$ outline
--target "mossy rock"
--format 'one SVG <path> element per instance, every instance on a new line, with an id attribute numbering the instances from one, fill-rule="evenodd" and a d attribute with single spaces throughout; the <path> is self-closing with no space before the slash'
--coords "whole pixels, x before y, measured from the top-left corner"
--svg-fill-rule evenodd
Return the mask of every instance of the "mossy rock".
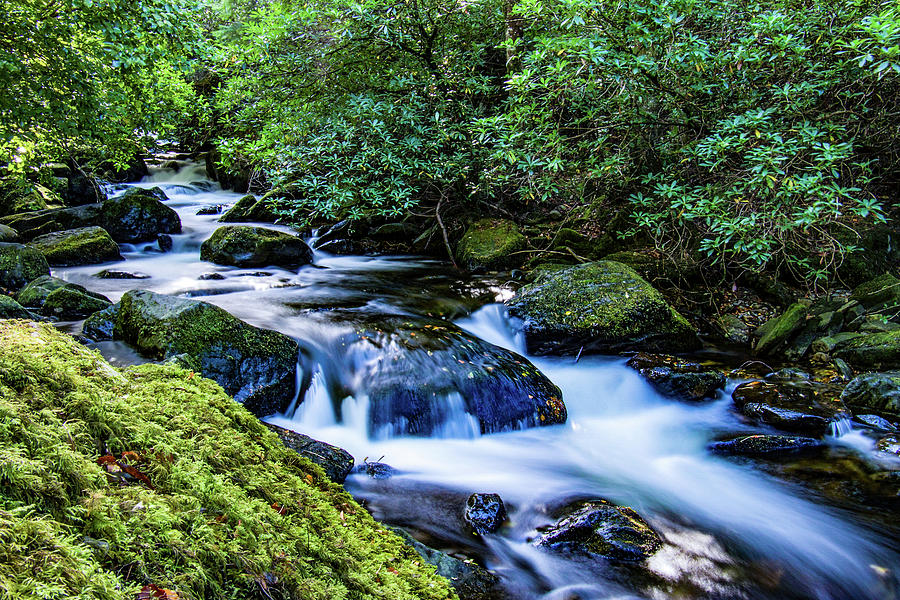
<path id="1" fill-rule="evenodd" d="M 312 251 L 306 243 L 298 237 L 279 231 L 260 227 L 246 226 L 225 226 L 216 230 L 211 237 L 201 245 L 201 259 L 218 264 L 245 267 L 280 266 L 290 268 L 294 268 L 310 263 L 313 257 Z"/>
<path id="2" fill-rule="evenodd" d="M 853 291 L 850 298 L 858 302 L 864 306 L 869 307 L 885 304 L 896 304 L 900 303 L 900 280 L 889 273 L 866 282 L 856 287 Z"/>
<path id="3" fill-rule="evenodd" d="M 547 531 L 538 536 L 533 543 L 538 547 L 568 554 L 580 554 L 612 561 L 634 562 L 646 560 L 662 547 L 662 542 L 657 533 L 632 508 L 614 505 L 604 500 L 582 502 L 567 515 Z"/>
<path id="4" fill-rule="evenodd" d="M 858 368 L 900 368 L 900 331 L 890 331 L 892 332 L 877 333 L 859 336 L 842 342 L 834 352 L 833 356 L 843 360 L 852 366 Z"/>
<path id="5" fill-rule="evenodd" d="M 145 189 L 133 187 L 120 196 L 110 199 L 103 203 L 99 222 L 117 242 L 131 243 L 155 240 L 158 234 L 181 234 L 181 221 L 177 213 L 170 207 L 163 204 L 162 200 L 167 198 L 160 188 Z"/>
<path id="6" fill-rule="evenodd" d="M 0 224 L 0 243 L 20 243 L 20 237 L 17 231 L 11 227 L 4 225 Z"/>
<path id="7" fill-rule="evenodd" d="M 529 352 L 540 354 L 604 353 L 637 350 L 656 352 L 669 352 L 696 349 L 701 345 L 693 327 L 666 302 L 660 293 L 630 267 L 611 261 L 598 261 L 549 273 L 534 283 L 525 286 L 507 303 L 511 314 L 523 320 L 522 327 Z"/>
<path id="8" fill-rule="evenodd" d="M 118 245 L 103 228 L 94 226 L 62 231 L 39 236 L 28 244 L 41 252 L 51 266 L 74 266 L 122 260 Z"/>
<path id="9" fill-rule="evenodd" d="M 109 299 L 99 294 L 89 292 L 80 286 L 69 285 L 61 287 L 52 291 L 47 295 L 42 307 L 41 314 L 48 317 L 52 317 L 64 320 L 77 320 L 86 318 L 96 312 L 106 309 L 112 305 Z"/>
<path id="10" fill-rule="evenodd" d="M 61 288 L 68 288 L 97 299 L 110 302 L 105 296 L 88 290 L 84 287 L 49 275 L 45 275 L 36 279 L 20 290 L 16 296 L 16 300 L 24 306 L 31 308 L 39 308 L 43 307 L 48 296 L 52 292 Z"/>
<path id="11" fill-rule="evenodd" d="M 15 229 L 19 234 L 22 240 L 29 241 L 41 235 L 58 231 L 98 225 L 100 212 L 102 204 L 92 204 L 77 207 L 45 210 L 15 214 L 0 218 L 0 224 L 4 224 Z"/>
<path id="12" fill-rule="evenodd" d="M 526 248 L 527 242 L 525 236 L 521 234 L 516 224 L 510 221 L 485 219 L 473 223 L 467 230 L 458 244 L 456 251 L 457 260 L 468 269 L 481 268 L 495 270 L 517 267 L 524 262 L 524 258 L 511 254 Z"/>
<path id="13" fill-rule="evenodd" d="M 0 491 L 0 577 L 8 598 L 78 598 L 82 600 L 134 600 L 146 585 L 171 590 L 182 598 L 261 598 L 261 581 L 268 596 L 285 600 L 328 598 L 450 600 L 456 597 L 449 585 L 395 534 L 379 524 L 341 488 L 326 478 L 320 467 L 282 445 L 277 436 L 213 382 L 174 365 L 144 365 L 124 370 L 111 367 L 103 358 L 47 324 L 0 321 L 0 440 L 6 473 Z"/>
<path id="14" fill-rule="evenodd" d="M 255 196 L 248 194 L 239 199 L 236 203 L 219 218 L 219 222 L 227 223 L 246 222 L 251 222 L 274 223 L 278 221 L 278 217 L 270 207 L 266 198 L 257 200 Z"/>
<path id="15" fill-rule="evenodd" d="M 0 319 L 31 319 L 35 316 L 12 298 L 6 295 L 0 294 Z"/>
<path id="16" fill-rule="evenodd" d="M 683 401 L 694 402 L 714 398 L 720 389 L 724 388 L 726 379 L 723 373 L 696 363 L 670 356 L 642 352 L 629 359 L 626 365 L 638 371 L 661 394 Z"/>
<path id="17" fill-rule="evenodd" d="M 833 422 L 852 416 L 840 399 L 840 388 L 833 385 L 805 380 L 797 381 L 751 381 L 737 386 L 732 393 L 732 399 L 737 409 L 743 414 L 753 420 L 786 431 L 819 435 L 827 434 L 830 430 Z"/>
<path id="18" fill-rule="evenodd" d="M 115 325 L 118 315 L 119 305 L 115 304 L 105 308 L 88 316 L 82 325 L 82 334 L 87 338 L 95 342 L 109 341 L 113 340 Z"/>
<path id="19" fill-rule="evenodd" d="M 7 178 L 0 180 L 0 215 L 7 215 L 31 211 L 47 209 L 47 200 L 42 192 L 53 193 L 45 188 L 38 191 L 38 187 L 30 183 Z"/>
<path id="20" fill-rule="evenodd" d="M 758 328 L 754 334 L 760 338 L 754 347 L 754 352 L 758 355 L 766 355 L 783 347 L 805 324 L 808 314 L 808 307 L 800 303 L 794 303 L 781 315 L 768 321 Z"/>
<path id="21" fill-rule="evenodd" d="M 162 360 L 184 353 L 194 360 L 200 373 L 216 381 L 230 394 L 255 414 L 265 416 L 284 409 L 294 396 L 299 347 L 296 341 L 280 333 L 251 326 L 218 307 L 204 302 L 150 292 L 133 290 L 125 294 L 120 301 L 113 336 L 130 344 L 139 352 L 151 359 Z"/>
<path id="22" fill-rule="evenodd" d="M 50 266 L 42 253 L 35 249 L 20 244 L 6 243 L 0 243 L 0 288 L 15 292 L 42 275 L 50 275 Z"/>
<path id="23" fill-rule="evenodd" d="M 339 484 L 343 483 L 354 466 L 354 458 L 346 450 L 279 426 L 267 422 L 266 426 L 277 434 L 285 446 L 299 453 L 321 467 L 329 479 Z"/>
<path id="24" fill-rule="evenodd" d="M 852 380 L 842 392 L 841 397 L 844 402 L 855 409 L 863 411 L 872 411 L 895 419 L 900 418 L 900 372 L 867 373 L 859 376 Z"/>

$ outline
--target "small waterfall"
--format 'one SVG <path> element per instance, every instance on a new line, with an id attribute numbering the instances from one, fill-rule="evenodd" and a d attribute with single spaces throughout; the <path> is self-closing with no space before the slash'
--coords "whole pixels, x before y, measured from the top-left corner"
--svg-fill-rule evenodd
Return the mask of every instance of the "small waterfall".
<path id="1" fill-rule="evenodd" d="M 830 423 L 830 435 L 836 438 L 840 438 L 851 434 L 854 430 L 850 417 L 844 414 L 842 414 Z"/>

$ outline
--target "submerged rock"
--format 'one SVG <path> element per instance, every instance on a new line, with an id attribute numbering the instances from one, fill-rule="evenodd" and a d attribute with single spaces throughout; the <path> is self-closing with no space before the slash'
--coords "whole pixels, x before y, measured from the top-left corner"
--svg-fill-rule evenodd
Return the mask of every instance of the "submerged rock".
<path id="1" fill-rule="evenodd" d="M 50 276 L 50 267 L 45 257 L 37 250 L 20 244 L 6 243 L 0 243 L 0 287 L 10 291 L 17 291 L 32 281 L 44 275 Z"/>
<path id="2" fill-rule="evenodd" d="M 849 383 L 841 394 L 841 399 L 849 406 L 863 410 L 870 410 L 896 418 L 900 418 L 900 372 L 868 373 L 858 376 Z"/>
<path id="3" fill-rule="evenodd" d="M 50 233 L 37 237 L 30 242 L 30 246 L 40 251 L 51 266 L 75 266 L 122 260 L 118 245 L 103 228 L 95 226 L 81 228 Z"/>
<path id="4" fill-rule="evenodd" d="M 298 237 L 282 232 L 266 228 L 249 226 L 226 226 L 216 230 L 211 237 L 201 245 L 201 259 L 218 264 L 245 267 L 278 266 L 293 268 L 310 263 L 313 257 L 312 251 L 306 243 Z"/>
<path id="5" fill-rule="evenodd" d="M 390 479 L 394 475 L 397 473 L 396 469 L 385 463 L 377 461 L 370 461 L 366 460 L 362 464 L 352 468 L 352 473 L 361 473 L 373 479 L 378 480 Z"/>
<path id="6" fill-rule="evenodd" d="M 604 500 L 598 500 L 581 503 L 553 526 L 538 536 L 533 543 L 537 547 L 550 549 L 559 552 L 581 554 L 613 561 L 622 561 L 631 562 L 645 560 L 662 547 L 662 541 L 656 532 L 631 508 L 614 505 Z"/>
<path id="7" fill-rule="evenodd" d="M 160 234 L 181 233 L 181 222 L 177 213 L 171 208 L 161 202 L 167 198 L 162 190 L 155 188 L 149 190 L 133 187 L 120 196 L 104 202 L 101 211 L 101 224 L 116 241 L 131 243 L 153 240 Z"/>
<path id="8" fill-rule="evenodd" d="M 504 502 L 498 494 L 492 493 L 472 493 L 467 500 L 464 516 L 465 520 L 477 534 L 482 535 L 494 533 L 501 527 L 508 517 Z"/>
<path id="9" fill-rule="evenodd" d="M 277 434 L 285 446 L 304 456 L 322 468 L 328 478 L 337 483 L 342 484 L 353 468 L 354 460 L 350 453 L 340 448 L 270 423 L 266 423 L 266 426 Z"/>
<path id="10" fill-rule="evenodd" d="M 139 272 L 126 271 L 111 269 L 104 269 L 93 276 L 103 279 L 149 279 L 151 276 L 147 274 Z"/>
<path id="11" fill-rule="evenodd" d="M 88 291 L 81 286 L 73 285 L 67 285 L 53 290 L 46 296 L 41 313 L 45 316 L 66 320 L 76 320 L 85 318 L 96 312 L 103 310 L 113 305 L 105 296 Z"/>
<path id="12" fill-rule="evenodd" d="M 692 326 L 664 300 L 661 294 L 629 267 L 610 261 L 599 261 L 547 273 L 532 284 L 524 286 L 508 303 L 511 314 L 522 319 L 526 343 L 530 352 L 537 354 L 575 354 L 581 351 L 595 353 L 635 350 L 665 352 L 697 349 L 701 344 Z"/>
<path id="13" fill-rule="evenodd" d="M 725 374 L 689 361 L 670 356 L 644 353 L 640 353 L 629 359 L 626 365 L 636 370 L 652 384 L 661 394 L 685 401 L 700 401 L 715 397 L 718 390 L 723 388 L 726 382 Z"/>
<path id="14" fill-rule="evenodd" d="M 121 299 L 113 336 L 130 344 L 145 356 L 159 360 L 185 353 L 195 361 L 194 368 L 204 376 L 213 379 L 254 414 L 265 416 L 283 409 L 293 399 L 299 347 L 294 340 L 278 332 L 257 328 L 243 322 L 216 306 L 203 302 L 146 291 L 129 291 Z"/>
<path id="15" fill-rule="evenodd" d="M 34 315 L 12 298 L 6 295 L 0 294 L 0 319 L 33 319 Z"/>
<path id="16" fill-rule="evenodd" d="M 475 269 L 480 268 L 497 270 L 519 266 L 524 262 L 521 258 L 517 258 L 513 253 L 525 249 L 527 241 L 513 221 L 484 219 L 471 224 L 458 244 L 456 252 L 457 260 L 468 269 Z"/>
<path id="17" fill-rule="evenodd" d="M 754 420 L 787 431 L 823 435 L 829 432 L 831 423 L 841 418 L 850 416 L 840 399 L 840 388 L 832 385 L 810 382 L 777 383 L 758 381 L 752 381 L 738 386 L 732 394 L 732 398 L 739 411 Z"/>
<path id="18" fill-rule="evenodd" d="M 753 435 L 740 437 L 730 440 L 715 442 L 709 445 L 710 451 L 715 454 L 730 456 L 768 457 L 777 457 L 816 452 L 822 450 L 826 447 L 823 441 L 815 438 L 796 436 L 770 435 Z"/>

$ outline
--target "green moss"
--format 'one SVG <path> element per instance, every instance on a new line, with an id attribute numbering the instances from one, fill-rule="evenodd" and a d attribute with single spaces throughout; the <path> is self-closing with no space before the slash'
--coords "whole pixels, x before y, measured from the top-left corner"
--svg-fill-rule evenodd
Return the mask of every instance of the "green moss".
<path id="1" fill-rule="evenodd" d="M 834 357 L 842 359 L 855 367 L 895 368 L 900 367 L 900 331 L 893 331 L 860 336 L 843 342 L 834 353 Z"/>
<path id="2" fill-rule="evenodd" d="M 146 365 L 122 371 L 46 324 L 4 320 L 0 325 L 0 572 L 3 584 L 17 598 L 111 598 L 132 600 L 147 582 L 174 590 L 183 598 L 372 598 L 425 599 L 454 597 L 446 582 L 436 577 L 399 538 L 375 522 L 342 488 L 330 482 L 318 466 L 282 446 L 275 435 L 211 381 L 171 365 Z M 108 452 L 118 455 L 135 451 L 130 463 L 149 479 L 145 483 L 97 463 Z"/>
<path id="3" fill-rule="evenodd" d="M 50 274 L 50 268 L 48 262 L 39 251 L 19 244 L 5 243 L 0 243 L 0 288 L 14 291 L 19 289 L 41 276 Z"/>
<path id="4" fill-rule="evenodd" d="M 6 295 L 0 294 L 0 319 L 28 319 L 34 317 L 27 310 L 12 298 Z"/>
<path id="5" fill-rule="evenodd" d="M 243 267 L 257 267 L 275 265 L 294 267 L 308 264 L 312 259 L 312 251 L 300 238 L 286 233 L 268 228 L 238 225 L 221 227 L 214 232 L 210 238 L 201 244 L 201 259 L 219 264 Z"/>
<path id="6" fill-rule="evenodd" d="M 0 224 L 0 243 L 18 243 L 20 240 L 20 236 L 16 230 L 8 226 Z"/>
<path id="7" fill-rule="evenodd" d="M 55 317 L 65 320 L 74 320 L 86 318 L 96 312 L 101 311 L 111 306 L 111 302 L 98 294 L 87 293 L 86 290 L 80 290 L 75 286 L 65 286 L 52 291 L 47 296 L 42 308 L 42 315 Z"/>
<path id="8" fill-rule="evenodd" d="M 459 261 L 469 268 L 481 267 L 491 269 L 501 269 L 519 265 L 524 260 L 510 254 L 526 248 L 526 238 L 520 233 L 516 224 L 510 221 L 485 219 L 472 224 L 463 236 L 458 245 L 456 254 Z"/>
<path id="9" fill-rule="evenodd" d="M 35 238 L 29 245 L 42 253 L 50 265 L 57 266 L 70 266 L 97 263 L 122 259 L 118 246 L 109 234 L 102 227 L 90 226 L 46 234 Z"/>
<path id="10" fill-rule="evenodd" d="M 855 288 L 852 293 L 851 299 L 857 301 L 866 306 L 871 306 L 887 302 L 896 302 L 900 301 L 900 280 L 889 273 L 881 276 L 864 283 Z"/>
<path id="11" fill-rule="evenodd" d="M 278 217 L 269 205 L 268 200 L 273 194 L 269 193 L 258 201 L 253 195 L 246 195 L 241 198 L 227 211 L 219 218 L 219 222 L 262 222 L 273 223 L 277 222 Z M 276 189 L 274 196 L 278 194 Z"/>
<path id="12" fill-rule="evenodd" d="M 761 335 L 754 349 L 757 354 L 767 354 L 783 345 L 805 323 L 808 312 L 808 307 L 800 303 L 794 303 L 781 315 L 763 324 L 758 331 Z"/>

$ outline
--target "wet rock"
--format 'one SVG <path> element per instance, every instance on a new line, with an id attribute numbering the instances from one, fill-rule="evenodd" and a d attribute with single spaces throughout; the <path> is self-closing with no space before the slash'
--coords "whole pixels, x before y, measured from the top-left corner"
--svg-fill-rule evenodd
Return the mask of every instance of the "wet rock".
<path id="1" fill-rule="evenodd" d="M 118 245 L 103 228 L 94 226 L 56 232 L 40 236 L 32 240 L 29 245 L 41 252 L 51 266 L 75 266 L 122 260 Z"/>
<path id="2" fill-rule="evenodd" d="M 457 259 L 460 264 L 471 270 L 480 268 L 494 270 L 510 268 L 521 265 L 524 261 L 513 253 L 524 249 L 527 244 L 526 238 L 521 233 L 515 223 L 505 220 L 496 220 L 484 219 L 471 224 L 457 245 L 456 253 Z"/>
<path id="3" fill-rule="evenodd" d="M 894 372 L 868 373 L 858 376 L 849 383 L 841 394 L 841 398 L 847 405 L 856 409 L 869 410 L 894 418 L 900 418 L 900 372 Z"/>
<path id="4" fill-rule="evenodd" d="M 896 433 L 883 437 L 878 440 L 875 447 L 878 451 L 900 456 L 900 437 Z"/>
<path id="5" fill-rule="evenodd" d="M 197 278 L 200 280 L 224 280 L 225 276 L 219 273 L 204 273 Z"/>
<path id="6" fill-rule="evenodd" d="M 808 309 L 806 305 L 799 303 L 794 303 L 781 315 L 765 323 L 753 334 L 759 338 L 754 347 L 754 352 L 758 355 L 766 355 L 782 348 L 805 324 L 808 313 Z"/>
<path id="7" fill-rule="evenodd" d="M 44 275 L 32 281 L 20 290 L 16 295 L 16 300 L 24 306 L 32 308 L 41 308 L 50 292 L 63 287 L 68 286 L 75 285 L 58 278 L 48 275 Z"/>
<path id="8" fill-rule="evenodd" d="M 89 292 L 80 286 L 68 285 L 51 291 L 47 296 L 41 310 L 42 315 L 63 320 L 76 320 L 85 318 L 112 305 L 109 299 L 99 294 Z"/>
<path id="9" fill-rule="evenodd" d="M 226 226 L 216 230 L 211 237 L 201 245 L 201 259 L 223 265 L 246 267 L 279 266 L 293 268 L 311 263 L 313 256 L 312 251 L 301 238 L 285 233 L 265 228 L 249 226 Z"/>
<path id="10" fill-rule="evenodd" d="M 840 387 L 816 382 L 777 383 L 757 381 L 740 384 L 732 394 L 732 399 L 740 412 L 754 420 L 787 431 L 823 435 L 829 432 L 831 422 L 850 415 L 840 400 Z"/>
<path id="11" fill-rule="evenodd" d="M 473 493 L 468 497 L 464 517 L 466 521 L 478 535 L 483 535 L 495 533 L 507 519 L 507 512 L 503 501 L 499 495 L 494 493 Z"/>
<path id="12" fill-rule="evenodd" d="M 776 383 L 786 383 L 807 382 L 811 380 L 811 375 L 807 372 L 795 367 L 788 367 L 772 372 L 765 376 L 765 380 Z"/>
<path id="13" fill-rule="evenodd" d="M 204 376 L 216 381 L 233 397 L 256 415 L 265 416 L 284 409 L 294 396 L 299 345 L 292 339 L 277 332 L 257 328 L 243 322 L 216 306 L 203 302 L 145 291 L 129 291 L 122 298 L 114 330 L 114 337 L 130 344 L 143 355 L 158 361 L 179 354 L 187 354 L 194 360 L 194 368 Z"/>
<path id="14" fill-rule="evenodd" d="M 33 319 L 34 315 L 13 299 L 6 295 L 0 294 L 0 319 Z"/>
<path id="15" fill-rule="evenodd" d="M 529 352 L 537 354 L 563 354 L 615 352 L 634 350 L 665 352 L 695 349 L 701 345 L 695 331 L 685 319 L 666 303 L 661 294 L 629 267 L 610 261 L 599 261 L 548 273 L 533 283 L 520 289 L 508 303 L 510 313 L 523 320 L 522 327 Z"/>
<path id="16" fill-rule="evenodd" d="M 728 341 L 739 344 L 747 344 L 750 340 L 750 329 L 748 325 L 736 315 L 726 314 L 719 317 L 717 321 L 723 337 Z"/>
<path id="17" fill-rule="evenodd" d="M 882 333 L 864 334 L 841 343 L 834 352 L 833 356 L 844 360 L 852 366 L 858 368 L 866 368 L 883 369 L 900 368 L 900 330 Z"/>
<path id="18" fill-rule="evenodd" d="M 147 190 L 140 188 L 131 188 L 122 195 L 104 202 L 101 211 L 101 224 L 116 241 L 130 243 L 155 240 L 159 234 L 173 234 L 181 233 L 181 221 L 176 212 L 160 200 L 167 199 L 164 193 L 158 188 Z"/>
<path id="19" fill-rule="evenodd" d="M 0 243 L 16 243 L 20 242 L 20 236 L 16 230 L 8 226 L 4 225 L 0 225 Z"/>
<path id="20" fill-rule="evenodd" d="M 245 195 L 219 218 L 219 222 L 227 223 L 248 222 L 274 223 L 278 221 L 278 215 L 276 215 L 268 203 L 268 197 L 264 197 L 258 200 L 252 195 Z"/>
<path id="21" fill-rule="evenodd" d="M 558 552 L 580 554 L 612 561 L 621 561 L 632 562 L 645 560 L 662 547 L 662 541 L 654 530 L 631 508 L 614 505 L 604 500 L 581 503 L 566 516 L 536 538 L 533 543 L 537 547 L 549 549 Z"/>
<path id="22" fill-rule="evenodd" d="M 24 241 L 29 241 L 41 235 L 54 232 L 91 226 L 102 226 L 100 214 L 103 205 L 98 203 L 68 208 L 49 209 L 15 214 L 0 218 L 0 222 L 15 229 Z"/>
<path id="23" fill-rule="evenodd" d="M 461 600 L 493 600 L 499 598 L 496 588 L 500 580 L 494 575 L 473 561 L 457 559 L 443 552 L 433 549 L 418 541 L 405 531 L 399 528 L 390 527 L 390 529 L 406 541 L 422 558 L 426 562 L 434 566 L 437 574 L 447 579 Z"/>
<path id="24" fill-rule="evenodd" d="M 874 414 L 864 414 L 862 415 L 856 415 L 855 420 L 875 429 L 885 431 L 894 431 L 898 428 L 885 418 Z"/>
<path id="25" fill-rule="evenodd" d="M 94 342 L 112 341 L 114 338 L 114 331 L 115 323 L 118 317 L 119 305 L 115 304 L 92 314 L 85 320 L 82 326 L 82 335 Z"/>
<path id="26" fill-rule="evenodd" d="M 852 332 L 839 332 L 839 333 L 821 338 L 819 338 L 812 342 L 811 348 L 816 352 L 830 353 L 846 342 L 861 336 L 863 334 Z"/>
<path id="27" fill-rule="evenodd" d="M 851 295 L 851 299 L 867 307 L 873 307 L 886 304 L 895 304 L 900 302 L 900 279 L 897 278 L 890 274 L 885 274 L 860 285 L 854 289 Z"/>
<path id="28" fill-rule="evenodd" d="M 159 248 L 161 252 L 170 252 L 173 248 L 173 240 L 171 236 L 167 234 L 159 234 L 157 237 L 157 243 Z"/>
<path id="29" fill-rule="evenodd" d="M 134 280 L 148 279 L 152 277 L 147 274 L 139 272 L 126 271 L 111 269 L 104 269 L 93 276 L 103 279 Z"/>
<path id="30" fill-rule="evenodd" d="M 629 359 L 626 365 L 636 370 L 654 386 L 661 394 L 685 401 L 699 401 L 715 397 L 718 390 L 724 387 L 726 380 L 725 374 L 689 361 L 666 355 L 640 353 Z"/>
<path id="31" fill-rule="evenodd" d="M 382 480 L 391 478 L 397 471 L 388 464 L 376 461 L 369 461 L 365 460 L 362 465 L 358 465 L 352 469 L 352 473 L 362 473 L 375 480 Z"/>
<path id="32" fill-rule="evenodd" d="M 778 457 L 817 452 L 825 448 L 824 442 L 815 438 L 796 436 L 770 435 L 752 435 L 736 438 L 731 440 L 715 442 L 709 445 L 710 451 L 715 454 L 730 456 L 768 457 Z"/>
<path id="33" fill-rule="evenodd" d="M 37 250 L 20 244 L 6 243 L 0 243 L 0 288 L 15 292 L 42 275 L 50 275 L 50 267 L 44 255 Z"/>
<path id="34" fill-rule="evenodd" d="M 200 209 L 195 214 L 199 216 L 216 215 L 221 214 L 225 209 L 227 205 L 218 204 L 204 207 Z"/>
<path id="35" fill-rule="evenodd" d="M 322 468 L 328 478 L 337 483 L 343 483 L 347 476 L 354 467 L 354 459 L 347 451 L 335 446 L 314 439 L 310 437 L 266 422 L 266 425 L 278 435 L 284 445 L 305 457 Z"/>

